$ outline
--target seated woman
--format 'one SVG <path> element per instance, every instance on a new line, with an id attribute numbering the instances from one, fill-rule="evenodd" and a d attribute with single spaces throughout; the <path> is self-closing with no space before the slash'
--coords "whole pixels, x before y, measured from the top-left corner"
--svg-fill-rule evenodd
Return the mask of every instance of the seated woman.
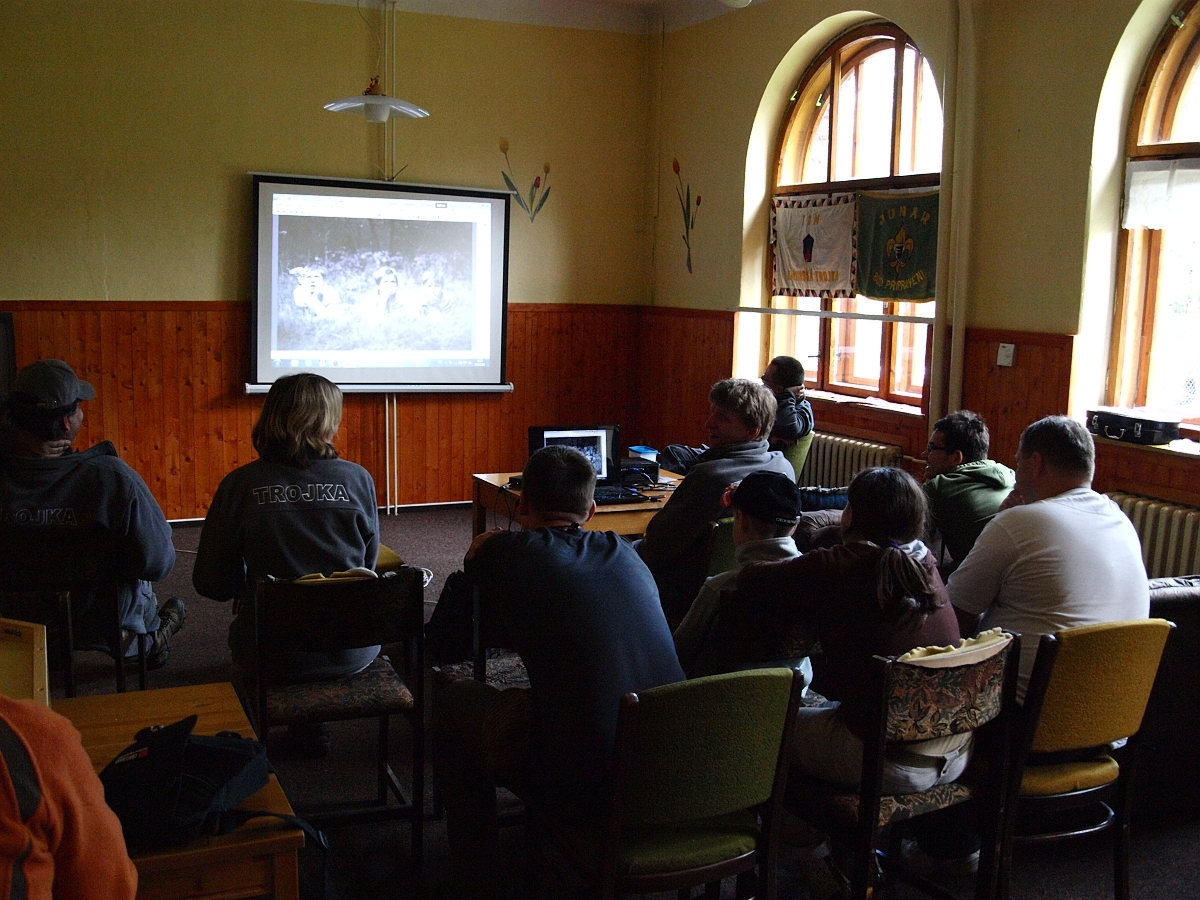
<path id="1" fill-rule="evenodd" d="M 235 600 L 237 616 L 229 628 L 229 644 L 235 664 L 245 672 L 254 670 L 253 623 L 246 600 L 253 596 L 255 580 L 271 576 L 286 580 L 317 572 L 325 575 L 358 567 L 374 568 L 379 554 L 377 503 L 373 479 L 361 465 L 338 459 L 333 443 L 342 413 L 342 393 L 333 383 L 316 374 L 304 373 L 282 377 L 272 385 L 251 436 L 260 458 L 229 473 L 220 483 L 205 520 L 193 573 L 193 586 L 202 595 L 218 601 Z M 270 660 L 266 677 L 277 683 L 323 680 L 357 672 L 369 665 L 379 651 L 378 645 L 333 653 L 284 653 Z"/>
<path id="2" fill-rule="evenodd" d="M 868 727 L 868 662 L 873 655 L 898 655 L 919 646 L 956 644 L 959 639 L 958 624 L 933 558 L 918 538 L 924 533 L 927 510 L 925 496 L 913 477 L 898 468 L 865 469 L 852 479 L 841 521 L 844 545 L 827 549 L 819 549 L 787 561 L 750 563 L 741 570 L 732 602 L 746 606 L 748 613 L 769 613 L 780 622 L 806 618 L 815 628 L 825 656 L 812 686 L 833 701 L 826 707 L 800 709 L 796 727 L 795 760 L 811 776 L 850 788 L 859 786 L 862 761 L 862 737 Z M 883 788 L 888 794 L 921 791 L 956 779 L 966 766 L 971 740 L 970 734 L 905 746 L 905 754 L 885 764 Z"/>

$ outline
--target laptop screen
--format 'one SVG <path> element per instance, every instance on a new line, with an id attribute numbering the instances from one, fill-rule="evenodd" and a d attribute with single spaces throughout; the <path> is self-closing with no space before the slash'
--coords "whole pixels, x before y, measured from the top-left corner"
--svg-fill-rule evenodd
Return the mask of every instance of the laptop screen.
<path id="1" fill-rule="evenodd" d="M 562 445 L 570 446 L 584 454 L 592 464 L 597 474 L 597 483 L 611 485 L 620 483 L 620 430 L 618 425 L 599 425 L 595 426 L 532 426 L 529 430 L 529 455 L 547 446 Z"/>

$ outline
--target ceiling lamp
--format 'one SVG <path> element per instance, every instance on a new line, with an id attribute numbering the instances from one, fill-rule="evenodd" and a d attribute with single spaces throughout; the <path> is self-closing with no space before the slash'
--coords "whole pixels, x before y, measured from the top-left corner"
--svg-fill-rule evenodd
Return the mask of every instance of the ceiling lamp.
<path id="1" fill-rule="evenodd" d="M 407 101 L 395 98 L 383 93 L 379 86 L 379 77 L 372 78 L 366 91 L 361 95 L 348 97 L 328 103 L 323 108 L 336 112 L 351 112 L 363 114 L 369 122 L 385 123 L 392 114 L 412 118 L 421 118 L 429 116 L 428 111 Z"/>
<path id="2" fill-rule="evenodd" d="M 721 0 L 722 3 L 728 7 L 736 9 L 743 8 L 751 4 L 752 0 Z"/>

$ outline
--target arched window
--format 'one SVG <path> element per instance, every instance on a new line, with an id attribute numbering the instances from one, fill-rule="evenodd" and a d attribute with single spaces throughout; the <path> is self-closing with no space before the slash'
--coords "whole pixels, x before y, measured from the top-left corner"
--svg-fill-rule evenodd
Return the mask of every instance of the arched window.
<path id="1" fill-rule="evenodd" d="M 1200 423 L 1200 228 L 1200 58 L 1200 0 L 1189 0 L 1168 20 L 1144 72 L 1131 111 L 1126 147 L 1129 160 L 1118 260 L 1118 274 L 1106 401 L 1113 405 L 1177 408 L 1188 422 Z"/>
<path id="2" fill-rule="evenodd" d="M 893 191 L 937 188 L 940 180 L 943 111 L 931 67 L 912 40 L 898 27 L 881 23 L 855 29 L 839 37 L 808 68 L 792 95 L 782 126 L 778 153 L 775 195 L 834 195 L 856 190 Z M 772 315 L 767 329 L 768 355 L 792 355 L 804 362 L 809 387 L 918 405 L 924 397 L 929 355 L 929 326 L 935 314 L 934 303 L 887 303 L 860 297 L 810 297 L 774 296 L 772 308 L 920 318 L 920 323 L 862 318 L 827 318 L 805 315 Z"/>

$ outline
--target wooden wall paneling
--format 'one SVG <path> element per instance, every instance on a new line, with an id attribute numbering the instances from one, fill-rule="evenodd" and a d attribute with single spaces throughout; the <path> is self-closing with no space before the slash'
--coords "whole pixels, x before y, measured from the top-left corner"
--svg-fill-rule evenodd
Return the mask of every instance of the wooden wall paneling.
<path id="1" fill-rule="evenodd" d="M 197 479 L 192 474 L 203 470 L 196 465 L 196 453 L 198 442 L 191 438 L 197 434 L 195 400 L 195 362 L 192 355 L 192 330 L 199 313 L 189 310 L 177 315 L 177 327 L 174 339 L 174 347 L 179 363 L 179 374 L 177 386 L 179 402 L 179 416 L 178 423 L 179 445 L 176 460 L 177 471 L 175 475 L 180 485 L 180 509 L 193 511 L 203 508 L 198 500 Z"/>
<path id="2" fill-rule="evenodd" d="M 635 359 L 636 395 L 636 428 L 631 430 L 626 443 L 646 443 L 660 449 L 670 443 L 686 443 L 694 446 L 706 440 L 704 423 L 709 413 L 708 392 L 712 384 L 731 375 L 733 352 L 733 313 L 638 306 L 637 351 Z"/>
<path id="3" fill-rule="evenodd" d="M 214 489 L 210 485 L 212 433 L 209 397 L 209 370 L 206 364 L 208 339 L 207 335 L 209 315 L 207 311 L 194 310 L 191 317 L 191 385 L 193 420 L 193 430 L 190 435 L 193 466 L 196 504 L 190 512 L 192 517 L 205 515 L 211 502 Z"/>
<path id="4" fill-rule="evenodd" d="M 1020 434 L 1027 425 L 1047 415 L 1067 413 L 1074 337 L 1067 335 L 967 328 L 965 344 L 963 406 L 985 417 L 991 434 L 991 458 L 1012 466 Z M 1001 342 L 1016 344 L 1013 367 L 1000 367 L 995 364 Z"/>
<path id="5" fill-rule="evenodd" d="M 188 390 L 190 353 L 181 340 L 184 329 L 183 323 L 190 315 L 187 311 L 167 312 L 164 320 L 162 341 L 164 352 L 172 358 L 169 378 L 164 381 L 166 418 L 164 425 L 166 432 L 165 447 L 168 459 L 165 476 L 168 480 L 167 505 L 181 509 L 194 507 L 194 479 L 184 479 L 183 472 L 193 470 L 184 464 L 184 456 L 191 441 L 182 437 L 191 434 L 191 414 L 186 396 Z"/>
<path id="6" fill-rule="evenodd" d="M 1101 492 L 1122 491 L 1163 499 L 1194 506 L 1200 506 L 1200 456 L 1175 452 L 1159 448 L 1138 446 L 1096 437 L 1096 469 L 1093 481 L 1094 488 Z"/>
<path id="7" fill-rule="evenodd" d="M 728 373 L 732 350 L 732 316 L 726 313 L 602 305 L 516 305 L 509 308 L 507 374 L 516 387 L 512 394 L 399 395 L 399 490 L 393 500 L 402 504 L 467 500 L 472 472 L 519 469 L 525 460 L 528 425 L 558 421 L 618 421 L 627 443 L 702 439 L 708 385 Z M 143 476 L 170 518 L 203 517 L 223 475 L 254 458 L 249 435 L 263 398 L 245 396 L 243 385 L 249 376 L 250 315 L 246 304 L 219 302 L 38 302 L 3 304 L 14 313 L 19 366 L 41 357 L 64 357 L 97 388 L 98 398 L 88 405 L 79 447 L 108 439 Z M 378 395 L 347 395 L 339 448 L 374 474 L 381 503 L 385 500 L 383 398 Z"/>
<path id="8" fill-rule="evenodd" d="M 133 346 L 133 311 L 127 309 L 114 312 L 115 330 L 117 341 L 113 371 L 112 388 L 116 402 L 116 417 L 119 429 L 119 439 L 116 444 L 119 455 L 131 465 L 137 467 L 137 458 L 135 453 L 136 429 L 132 400 L 134 351 Z"/>

